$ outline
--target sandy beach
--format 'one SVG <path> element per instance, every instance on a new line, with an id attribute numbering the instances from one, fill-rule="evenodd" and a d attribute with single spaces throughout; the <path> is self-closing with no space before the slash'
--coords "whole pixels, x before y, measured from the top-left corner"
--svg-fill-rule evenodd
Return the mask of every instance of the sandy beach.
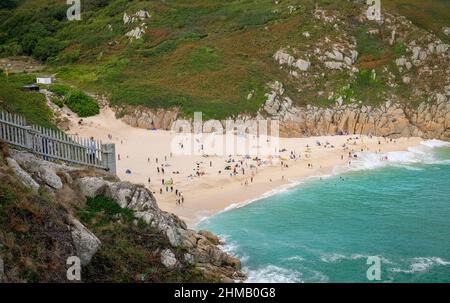
<path id="1" fill-rule="evenodd" d="M 117 174 L 123 180 L 144 185 L 153 191 L 161 209 L 176 214 L 192 226 L 200 220 L 230 207 L 250 201 L 281 188 L 290 186 L 295 181 L 314 176 L 323 176 L 352 167 L 352 162 L 358 159 L 357 153 L 366 152 L 381 153 L 396 151 L 403 151 L 420 144 L 422 138 L 402 138 L 393 140 L 375 137 L 352 135 L 312 137 L 306 138 L 279 138 L 280 158 L 275 161 L 271 159 L 257 159 L 240 155 L 227 156 L 178 155 L 171 153 L 172 142 L 177 134 L 171 131 L 149 130 L 134 128 L 115 118 L 114 111 L 105 107 L 98 116 L 84 119 L 80 126 L 79 119 L 71 117 L 70 133 L 99 140 L 116 143 L 117 165 Z"/>

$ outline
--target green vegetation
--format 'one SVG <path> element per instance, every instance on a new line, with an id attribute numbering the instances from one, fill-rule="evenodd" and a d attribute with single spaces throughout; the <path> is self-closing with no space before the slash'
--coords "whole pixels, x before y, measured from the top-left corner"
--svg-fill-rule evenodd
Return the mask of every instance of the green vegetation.
<path id="1" fill-rule="evenodd" d="M 71 255 L 70 232 L 65 224 L 66 220 L 65 211 L 62 206 L 56 204 L 43 193 L 38 195 L 33 194 L 18 181 L 7 167 L 4 160 L 7 155 L 7 147 L 0 142 L 0 255 L 4 261 L 6 277 L 2 277 L 4 282 L 57 282 L 65 280 L 65 260 Z"/>
<path id="2" fill-rule="evenodd" d="M 291 32 L 300 33 L 297 21 L 291 22 L 285 32 L 276 30 L 270 34 L 263 28 L 284 20 L 294 20 L 299 14 L 290 15 L 287 6 L 297 4 L 296 0 L 285 1 L 281 10 L 270 0 L 218 1 L 214 0 L 188 2 L 180 0 L 168 2 L 154 1 L 89 1 L 83 8 L 83 20 L 69 23 L 65 18 L 66 5 L 62 2 L 56 2 L 23 0 L 16 10 L 1 10 L 0 32 L 4 33 L 0 41 L 0 56 L 19 54 L 31 55 L 47 63 L 60 80 L 82 89 L 107 94 L 113 104 L 140 104 L 152 107 L 180 107 L 185 115 L 190 115 L 195 111 L 203 111 L 208 118 L 223 118 L 243 112 L 255 112 L 264 101 L 265 86 L 268 81 L 273 80 L 271 74 L 278 72 L 270 57 L 273 52 L 274 39 L 281 43 L 285 34 Z M 144 39 L 132 42 L 123 35 L 137 25 L 124 25 L 122 19 L 124 11 L 131 15 L 140 9 L 147 9 L 152 16 Z M 313 1 L 304 1 L 309 8 L 315 7 Z M 251 91 L 255 91 L 254 97 L 247 101 L 247 96 Z"/>
<path id="3" fill-rule="evenodd" d="M 161 264 L 157 250 L 166 247 L 170 247 L 168 240 L 154 229 L 143 221 L 135 218 L 133 211 L 121 208 L 115 201 L 102 196 L 87 199 L 86 206 L 77 210 L 77 214 L 83 224 L 96 234 L 102 242 L 101 248 L 94 256 L 90 264 L 83 269 L 83 276 L 87 281 L 96 282 L 182 282 L 191 281 L 206 282 L 199 272 L 188 266 L 189 270 L 173 269 L 167 269 Z M 175 253 L 180 254 L 180 259 L 184 251 L 178 249 Z"/>
<path id="4" fill-rule="evenodd" d="M 397 57 L 401 57 L 401 56 L 405 55 L 406 49 L 406 45 L 401 41 L 397 41 L 394 45 L 394 52 Z"/>
<path id="5" fill-rule="evenodd" d="M 99 114 L 99 107 L 95 100 L 81 91 L 64 85 L 55 84 L 50 86 L 49 90 L 56 94 L 64 99 L 64 103 L 74 112 L 81 117 L 87 117 Z"/>
<path id="6" fill-rule="evenodd" d="M 60 108 L 62 108 L 64 106 L 64 102 L 60 99 L 56 97 L 52 97 L 51 99 L 52 103 L 53 103 L 59 107 Z"/>
<path id="7" fill-rule="evenodd" d="M 35 77 L 31 75 L 17 74 L 12 74 L 7 79 L 1 71 L 0 80 L 0 110 L 4 110 L 13 113 L 19 114 L 25 117 L 28 123 L 35 124 L 47 127 L 54 127 L 52 121 L 53 115 L 49 108 L 47 107 L 44 95 L 37 92 L 26 92 L 22 90 L 22 86 L 35 82 Z"/>
<path id="8" fill-rule="evenodd" d="M 65 102 L 70 109 L 81 117 L 87 117 L 99 114 L 99 107 L 97 103 L 90 97 L 81 91 L 73 90 L 66 97 Z"/>
<path id="9" fill-rule="evenodd" d="M 375 70 L 361 70 L 357 73 L 355 81 L 350 85 L 353 95 L 359 100 L 366 100 L 367 103 L 376 105 L 382 99 L 382 95 L 384 91 L 385 86 L 381 79 L 379 79 Z"/>
<path id="10" fill-rule="evenodd" d="M 334 38 L 340 35 L 332 23 L 318 22 L 311 14 L 317 4 L 322 9 L 339 12 L 342 18 L 348 21 L 347 35 L 356 37 L 359 55 L 357 67 L 363 70 L 375 70 L 381 74 L 380 68 L 405 53 L 406 49 L 404 42 L 398 42 L 392 47 L 385 42 L 391 33 L 383 32 L 383 26 L 373 22 L 362 25 L 355 22 L 359 9 L 355 1 L 305 0 L 285 0 L 276 5 L 273 0 L 233 0 L 229 1 L 209 0 L 187 1 L 183 0 L 163 1 L 92 0 L 82 4 L 82 21 L 70 22 L 66 19 L 66 1 L 7 0 L 0 7 L 0 56 L 31 55 L 46 63 L 51 73 L 55 73 L 61 81 L 83 90 L 105 94 L 114 105 L 128 104 L 167 108 L 180 107 L 183 115 L 191 116 L 194 111 L 202 111 L 207 118 L 224 118 L 244 112 L 254 113 L 265 102 L 266 83 L 276 80 L 283 82 L 290 97 L 299 105 L 323 103 L 317 95 L 317 91 L 335 92 L 352 81 L 349 77 L 328 75 L 321 79 L 314 79 L 314 84 L 302 79 L 294 80 L 274 62 L 272 56 L 279 48 L 289 46 L 298 50 L 300 58 L 312 53 L 311 46 L 325 37 Z M 421 27 L 434 32 L 447 43 L 449 38 L 442 33 L 442 27 L 447 26 L 450 19 L 447 0 L 399 0 L 383 2 L 382 9 L 398 11 Z M 145 21 L 147 26 L 143 40 L 131 40 L 124 34 L 136 27 L 141 22 L 123 25 L 123 13 L 130 15 L 141 9 L 147 10 L 152 16 Z M 84 96 L 76 94 L 71 102 L 73 109 L 87 115 L 96 113 L 95 106 Z M 304 39 L 303 32 L 310 32 L 310 38 Z M 370 30 L 378 30 L 379 34 L 366 34 Z M 252 91 L 254 97 L 246 99 Z M 317 62 L 313 62 L 313 68 L 318 66 Z M 374 101 L 363 99 L 362 103 Z"/>
<path id="11" fill-rule="evenodd" d="M 78 215 L 82 222 L 96 226 L 103 226 L 111 222 L 118 220 L 122 220 L 127 223 L 131 222 L 135 219 L 133 211 L 128 209 L 124 209 L 119 206 L 116 202 L 108 198 L 101 196 L 94 198 L 89 198 L 86 203 L 86 206 L 82 209 L 78 209 Z"/>
<path id="12" fill-rule="evenodd" d="M 382 5 L 388 9 L 393 10 L 402 15 L 403 15 L 413 22 L 416 26 L 433 32 L 441 39 L 447 43 L 450 43 L 450 37 L 445 35 L 441 29 L 445 26 L 449 26 L 450 14 L 449 4 L 448 0 L 430 0 L 426 1 L 420 0 L 392 0 L 388 1 L 384 1 Z"/>

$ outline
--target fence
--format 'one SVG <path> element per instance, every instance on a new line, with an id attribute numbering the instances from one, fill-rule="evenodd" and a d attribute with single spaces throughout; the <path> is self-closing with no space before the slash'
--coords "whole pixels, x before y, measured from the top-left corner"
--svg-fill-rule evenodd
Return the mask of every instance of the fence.
<path id="1" fill-rule="evenodd" d="M 20 116 L 0 111 L 0 138 L 10 144 L 16 146 L 23 148 L 42 157 L 46 160 L 59 160 L 71 163 L 107 170 L 116 175 L 115 148 L 115 144 L 102 144 L 101 141 L 97 141 L 67 134 L 63 132 L 34 125 L 29 126 L 24 118 Z"/>

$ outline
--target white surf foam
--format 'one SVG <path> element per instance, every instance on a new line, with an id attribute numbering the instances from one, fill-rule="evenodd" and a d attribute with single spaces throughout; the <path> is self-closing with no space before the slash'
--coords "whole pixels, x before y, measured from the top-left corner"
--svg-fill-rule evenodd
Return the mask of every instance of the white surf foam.
<path id="1" fill-rule="evenodd" d="M 450 147 L 450 142 L 443 141 L 434 139 L 433 140 L 429 140 L 421 142 L 421 144 L 426 146 L 430 148 L 441 147 Z"/>
<path id="2" fill-rule="evenodd" d="M 442 258 L 436 257 L 419 257 L 411 259 L 412 263 L 410 265 L 408 269 L 394 268 L 391 269 L 392 272 L 409 273 L 425 272 L 426 271 L 432 267 L 437 266 L 446 266 L 450 265 L 450 261 L 443 260 Z"/>
<path id="3" fill-rule="evenodd" d="M 283 259 L 283 260 L 292 261 L 301 262 L 305 260 L 303 257 L 299 256 L 291 256 L 293 257 L 288 257 Z"/>
<path id="4" fill-rule="evenodd" d="M 302 279 L 302 274 L 296 271 L 284 268 L 279 267 L 274 265 L 269 265 L 262 268 L 254 270 L 249 269 L 244 267 L 243 270 L 247 275 L 246 283 L 300 283 L 304 282 Z"/>
<path id="5" fill-rule="evenodd" d="M 305 181 L 301 180 L 289 180 L 289 183 L 287 184 L 271 190 L 253 199 L 250 199 L 240 203 L 234 203 L 230 205 L 220 212 L 219 213 L 225 212 L 234 209 L 241 208 L 259 200 L 260 200 L 279 194 L 299 185 L 303 183 Z"/>
<path id="6" fill-rule="evenodd" d="M 368 259 L 369 257 L 373 257 L 373 255 L 359 254 L 344 255 L 335 253 L 336 254 L 325 254 L 320 257 L 321 262 L 331 263 L 335 263 L 339 262 L 343 260 L 353 260 Z M 383 264 L 393 264 L 393 262 L 389 260 L 389 259 L 382 256 L 378 256 Z"/>
<path id="7" fill-rule="evenodd" d="M 433 153 L 433 148 L 444 147 L 450 147 L 450 143 L 438 140 L 429 140 L 425 141 L 422 141 L 421 144 L 415 147 L 411 147 L 406 151 L 398 151 L 382 153 L 366 152 L 356 153 L 357 158 L 352 158 L 350 165 L 343 167 L 336 167 L 334 171 L 335 174 L 344 173 L 347 171 L 355 171 L 375 169 L 390 166 L 396 167 L 397 166 L 407 167 L 409 169 L 416 169 L 410 165 L 419 164 L 433 164 L 448 163 L 448 160 L 440 160 L 436 159 Z"/>

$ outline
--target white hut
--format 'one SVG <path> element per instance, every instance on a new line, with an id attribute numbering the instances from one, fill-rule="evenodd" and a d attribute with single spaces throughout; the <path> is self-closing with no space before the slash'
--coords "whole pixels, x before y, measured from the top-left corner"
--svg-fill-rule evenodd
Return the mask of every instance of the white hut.
<path id="1" fill-rule="evenodd" d="M 36 79 L 36 83 L 39 84 L 43 84 L 47 85 L 52 84 L 52 78 L 50 77 L 37 77 Z"/>

